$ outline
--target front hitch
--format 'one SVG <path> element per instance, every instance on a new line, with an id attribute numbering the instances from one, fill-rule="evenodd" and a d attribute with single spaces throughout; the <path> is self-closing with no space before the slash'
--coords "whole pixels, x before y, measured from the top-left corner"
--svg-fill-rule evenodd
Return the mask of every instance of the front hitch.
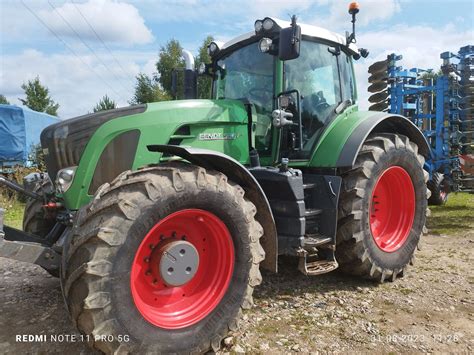
<path id="1" fill-rule="evenodd" d="M 12 259 L 19 261 L 31 263 L 39 265 L 48 271 L 55 273 L 59 270 L 61 258 L 61 255 L 48 244 L 48 238 L 43 239 L 39 237 L 14 228 L 3 225 L 4 210 L 0 207 L 0 257 Z"/>
<path id="2" fill-rule="evenodd" d="M 27 190 L 26 188 L 19 184 L 13 181 L 9 180 L 2 176 L 0 176 L 0 186 L 3 185 L 9 188 L 36 200 L 41 201 L 43 201 L 43 196 L 32 191 Z"/>

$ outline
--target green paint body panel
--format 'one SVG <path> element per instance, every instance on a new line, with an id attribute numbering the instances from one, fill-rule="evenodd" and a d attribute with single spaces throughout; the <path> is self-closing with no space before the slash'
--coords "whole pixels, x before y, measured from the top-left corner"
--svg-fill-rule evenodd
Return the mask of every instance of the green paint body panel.
<path id="1" fill-rule="evenodd" d="M 143 166 L 160 162 L 161 154 L 148 151 L 147 145 L 156 144 L 169 144 L 171 138 L 179 141 L 180 145 L 219 151 L 232 157 L 244 165 L 249 163 L 248 121 L 247 110 L 243 103 L 237 100 L 183 100 L 181 101 L 171 101 L 149 104 L 146 111 L 142 113 L 113 119 L 100 126 L 87 144 L 82 156 L 71 187 L 62 196 L 67 207 L 75 210 L 88 203 L 92 197 L 88 192 L 97 163 L 105 147 L 118 135 L 131 130 L 140 130 L 140 137 L 132 169 L 135 170 Z M 358 111 L 356 104 L 332 120 L 321 136 L 310 159 L 302 161 L 291 161 L 290 165 L 297 168 L 312 167 L 335 167 L 343 146 L 354 129 L 373 113 Z M 273 165 L 277 163 L 279 140 L 279 131 L 273 127 L 273 156 L 262 160 L 262 165 Z M 178 130 L 184 126 L 190 127 L 186 135 Z"/>
<path id="2" fill-rule="evenodd" d="M 248 118 L 246 109 L 242 102 L 235 100 L 183 100 L 181 101 L 171 101 L 148 104 L 146 111 L 139 114 L 113 119 L 100 126 L 87 144 L 82 156 L 71 186 L 62 196 L 67 207 L 74 210 L 79 208 L 90 201 L 91 197 L 88 192 L 96 166 L 101 154 L 107 145 L 118 135 L 131 130 L 140 130 L 140 137 L 132 169 L 159 162 L 161 155 L 147 150 L 147 145 L 156 144 L 168 144 L 171 138 L 176 138 L 181 140 L 180 144 L 199 148 L 215 150 L 231 156 L 243 164 L 247 164 L 249 160 L 248 131 Z M 175 135 L 179 128 L 188 125 L 190 134 L 181 134 Z M 216 134 L 220 136 L 213 140 L 211 134 Z"/>
<path id="3" fill-rule="evenodd" d="M 358 106 L 354 105 L 345 110 L 342 114 L 338 115 L 329 125 L 325 130 L 320 138 L 309 162 L 308 161 L 308 166 L 313 167 L 334 167 L 337 165 L 337 161 L 347 140 L 353 131 L 363 122 L 371 116 L 373 116 L 374 112 L 364 111 L 358 111 Z"/>

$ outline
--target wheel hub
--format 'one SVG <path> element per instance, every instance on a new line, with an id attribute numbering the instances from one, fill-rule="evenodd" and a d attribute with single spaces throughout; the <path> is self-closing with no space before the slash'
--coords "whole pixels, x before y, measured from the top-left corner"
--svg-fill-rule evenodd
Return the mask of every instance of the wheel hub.
<path id="1" fill-rule="evenodd" d="M 384 252 L 394 252 L 398 250 L 403 246 L 409 235 L 414 221 L 415 211 L 415 193 L 413 184 L 410 175 L 401 166 L 392 166 L 384 171 L 380 176 L 377 181 L 372 192 L 372 197 L 369 210 L 370 210 L 369 221 L 371 232 L 377 246 Z"/>
<path id="2" fill-rule="evenodd" d="M 154 264 L 158 272 L 165 284 L 169 286 L 182 286 L 189 282 L 195 275 L 199 266 L 199 254 L 196 248 L 190 243 L 183 240 L 167 242 L 161 247 L 156 248 L 151 260 L 152 265 Z"/>
<path id="3" fill-rule="evenodd" d="M 231 281 L 234 268 L 234 247 L 232 237 L 224 222 L 211 212 L 199 209 L 184 209 L 171 214 L 156 223 L 144 237 L 137 249 L 130 273 L 130 283 L 133 300 L 138 310 L 147 321 L 158 327 L 166 329 L 181 329 L 199 322 L 215 309 L 224 296 Z"/>

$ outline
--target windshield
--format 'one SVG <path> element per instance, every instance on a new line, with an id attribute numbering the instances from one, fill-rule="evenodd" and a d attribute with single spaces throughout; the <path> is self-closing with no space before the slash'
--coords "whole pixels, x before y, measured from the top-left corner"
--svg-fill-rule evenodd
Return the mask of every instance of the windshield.
<path id="1" fill-rule="evenodd" d="M 213 86 L 213 94 L 216 99 L 240 99 L 245 100 L 253 105 L 255 112 L 253 112 L 255 127 L 255 147 L 261 155 L 271 155 L 271 114 L 273 107 L 273 94 L 274 90 L 273 83 L 274 57 L 259 51 L 257 43 L 252 43 L 233 52 L 217 61 L 216 66 L 216 75 Z"/>

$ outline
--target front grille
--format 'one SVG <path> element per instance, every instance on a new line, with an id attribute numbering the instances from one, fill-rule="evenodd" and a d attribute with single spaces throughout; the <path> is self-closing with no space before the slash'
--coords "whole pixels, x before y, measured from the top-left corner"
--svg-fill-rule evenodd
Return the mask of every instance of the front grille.
<path id="1" fill-rule="evenodd" d="M 43 150 L 45 154 L 45 161 L 50 178 L 54 181 L 57 173 L 60 169 L 78 165 L 81 157 L 88 142 L 92 136 L 101 125 L 110 120 L 120 117 L 132 115 L 144 112 L 147 104 L 143 104 L 85 115 L 63 121 L 50 126 L 43 130 L 41 134 L 41 142 Z"/>

